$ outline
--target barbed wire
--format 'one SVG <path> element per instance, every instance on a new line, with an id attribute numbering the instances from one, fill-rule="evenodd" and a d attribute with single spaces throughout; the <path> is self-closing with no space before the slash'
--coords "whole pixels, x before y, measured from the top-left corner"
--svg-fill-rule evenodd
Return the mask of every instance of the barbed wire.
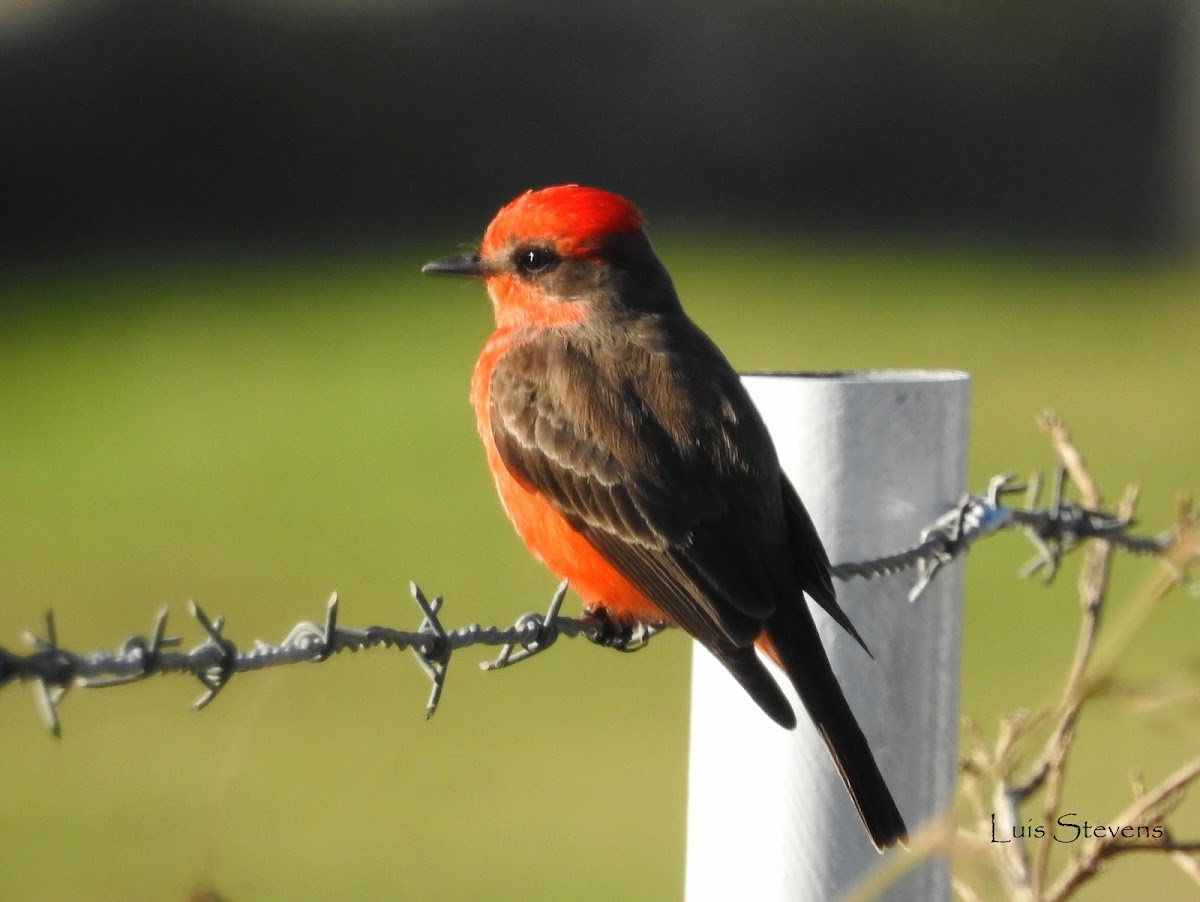
<path id="1" fill-rule="evenodd" d="M 545 651 L 561 637 L 579 637 L 627 652 L 641 650 L 663 626 L 641 623 L 614 641 L 611 624 L 590 617 L 574 618 L 559 615 L 568 586 L 565 580 L 557 588 L 545 613 L 527 612 L 508 627 L 486 627 L 476 623 L 448 630 L 439 618 L 443 597 L 428 600 L 416 583 L 410 583 L 410 594 L 423 619 L 412 632 L 381 626 L 355 628 L 338 625 L 339 599 L 336 592 L 328 599 L 323 622 L 303 621 L 295 625 L 278 645 L 255 639 L 248 649 L 241 649 L 225 635 L 225 617 L 209 617 L 197 602 L 189 602 L 189 613 L 202 629 L 205 640 L 188 651 L 176 651 L 182 638 L 167 635 L 168 608 L 158 611 L 149 636 L 135 635 L 124 641 L 115 652 L 77 653 L 59 646 L 53 612 L 46 612 L 44 635 L 25 634 L 33 650 L 24 656 L 0 647 L 0 687 L 16 682 L 32 682 L 42 721 L 55 736 L 62 734 L 58 706 L 70 687 L 105 688 L 129 684 L 157 675 L 190 674 L 205 686 L 192 708 L 200 709 L 212 702 L 235 674 L 283 665 L 323 662 L 335 654 L 380 647 L 410 650 L 432 683 L 426 706 L 426 719 L 436 713 L 453 652 L 476 645 L 500 647 L 497 657 L 480 665 L 485 671 L 505 668 Z M 1153 537 L 1129 533 L 1134 521 L 1101 511 L 1090 510 L 1064 496 L 1066 473 L 1060 467 L 1049 506 L 1037 507 L 1042 482 L 1036 473 L 1027 487 L 1014 484 L 1015 474 L 993 476 L 983 494 L 967 496 L 923 530 L 914 546 L 876 559 L 835 564 L 831 570 L 837 580 L 868 579 L 916 568 L 917 578 L 908 599 L 915 602 L 943 568 L 966 552 L 977 539 L 1019 526 L 1036 548 L 1036 555 L 1019 570 L 1025 578 L 1042 569 L 1047 582 L 1055 577 L 1061 557 L 1087 539 L 1103 539 L 1136 554 L 1160 554 L 1171 542 L 1171 533 Z M 1026 507 L 1007 506 L 1005 497 L 1026 492 Z"/>

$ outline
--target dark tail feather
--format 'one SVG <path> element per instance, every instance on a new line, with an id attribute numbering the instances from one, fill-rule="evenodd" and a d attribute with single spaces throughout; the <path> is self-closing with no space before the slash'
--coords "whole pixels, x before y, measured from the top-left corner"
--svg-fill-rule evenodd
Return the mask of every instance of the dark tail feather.
<path id="1" fill-rule="evenodd" d="M 907 839 L 907 828 L 861 730 L 833 672 L 805 602 L 800 598 L 801 610 L 786 604 L 780 606 L 767 623 L 766 630 L 780 661 L 824 741 L 872 842 L 881 851 Z"/>
<path id="2" fill-rule="evenodd" d="M 715 650 L 716 656 L 768 716 L 785 729 L 794 729 L 797 723 L 796 717 L 786 696 L 752 647 L 733 648 Z"/>

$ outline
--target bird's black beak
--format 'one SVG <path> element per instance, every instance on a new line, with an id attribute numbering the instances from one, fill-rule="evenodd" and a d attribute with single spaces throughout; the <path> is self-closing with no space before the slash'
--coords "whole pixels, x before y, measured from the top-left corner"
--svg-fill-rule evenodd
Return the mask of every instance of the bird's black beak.
<path id="1" fill-rule="evenodd" d="M 487 268 L 482 262 L 477 254 L 453 256 L 430 262 L 424 265 L 421 270 L 423 274 L 481 277 L 488 275 Z"/>

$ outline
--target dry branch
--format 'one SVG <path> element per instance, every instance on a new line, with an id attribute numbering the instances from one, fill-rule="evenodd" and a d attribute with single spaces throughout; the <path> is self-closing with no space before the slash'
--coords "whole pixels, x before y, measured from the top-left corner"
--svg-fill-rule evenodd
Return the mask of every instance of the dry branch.
<path id="1" fill-rule="evenodd" d="M 1014 782 L 1011 776 L 1021 755 L 1026 752 L 1038 718 L 1022 714 L 1003 719 L 994 745 L 988 747 L 977 727 L 967 725 L 973 744 L 963 765 L 962 789 L 972 807 L 978 827 L 959 832 L 964 847 L 990 850 L 996 873 L 1010 898 L 1054 902 L 1068 898 L 1096 875 L 1104 863 L 1125 853 L 1155 851 L 1168 854 L 1194 880 L 1200 872 L 1200 863 L 1193 857 L 1200 841 L 1176 841 L 1162 822 L 1182 801 L 1184 790 L 1200 776 L 1200 758 L 1186 764 L 1148 793 L 1137 790 L 1134 803 L 1106 823 L 1128 829 L 1088 839 L 1083 852 L 1050 882 L 1051 855 L 1058 837 L 1046 825 L 1060 824 L 1063 785 L 1075 743 L 1077 725 L 1086 707 L 1107 680 L 1118 657 L 1140 625 L 1167 593 L 1187 580 L 1189 568 L 1200 562 L 1200 528 L 1188 502 L 1181 501 L 1177 523 L 1161 553 L 1166 575 L 1157 579 L 1102 658 L 1097 652 L 1104 617 L 1113 553 L 1120 541 L 1108 536 L 1094 536 L 1081 569 L 1078 585 L 1081 617 L 1074 651 L 1053 716 L 1054 723 L 1022 780 Z M 1100 490 L 1061 420 L 1049 413 L 1039 419 L 1063 465 L 1049 509 L 1056 510 L 1063 504 L 1064 473 L 1078 489 L 1084 509 L 1096 509 L 1101 503 Z M 1041 792 L 1042 831 L 1031 838 L 1037 842 L 1030 857 L 1030 838 L 1015 827 L 1023 823 L 1020 807 Z M 1138 492 L 1132 485 L 1125 492 L 1113 522 L 1132 523 Z M 991 813 L 984 812 L 982 782 L 992 781 Z M 960 895 L 967 897 L 975 891 L 961 881 Z M 978 841 L 990 831 L 991 842 Z"/>

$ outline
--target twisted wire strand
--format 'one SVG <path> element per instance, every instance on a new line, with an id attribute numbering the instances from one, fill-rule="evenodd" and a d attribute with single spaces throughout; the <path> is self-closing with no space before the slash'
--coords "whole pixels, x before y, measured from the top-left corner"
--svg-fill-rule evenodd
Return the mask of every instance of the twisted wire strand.
<path id="1" fill-rule="evenodd" d="M 508 667 L 548 649 L 560 636 L 584 638 L 623 651 L 639 651 L 663 626 L 643 623 L 614 638 L 611 624 L 590 617 L 574 618 L 559 615 L 568 583 L 559 584 L 545 613 L 527 612 L 506 628 L 475 623 L 447 630 L 438 616 L 443 603 L 441 596 L 429 600 L 414 582 L 409 591 L 423 618 L 415 631 L 379 626 L 353 628 L 338 625 L 339 601 L 336 592 L 328 599 L 323 622 L 303 621 L 295 625 L 278 645 L 256 639 L 243 650 L 224 634 L 225 618 L 210 618 L 198 604 L 189 601 L 189 611 L 206 638 L 188 651 L 177 650 L 182 639 L 167 635 L 167 608 L 158 611 L 149 636 L 132 635 L 114 652 L 75 653 L 58 645 L 54 615 L 47 611 L 43 636 L 25 634 L 32 651 L 23 655 L 0 647 L 0 687 L 16 682 L 32 682 L 43 721 L 56 736 L 62 732 L 57 707 L 70 687 L 101 688 L 122 685 L 165 674 L 188 674 L 201 681 L 205 692 L 192 704 L 197 710 L 211 703 L 234 674 L 290 664 L 321 662 L 338 653 L 382 647 L 411 651 L 433 685 L 425 708 L 427 719 L 437 710 L 453 651 L 478 645 L 500 648 L 497 657 L 480 665 L 485 671 Z M 1021 570 L 1026 577 L 1041 569 L 1047 582 L 1054 577 L 1061 557 L 1087 539 L 1103 539 L 1135 554 L 1160 554 L 1170 543 L 1171 535 L 1152 536 L 1132 534 L 1132 522 L 1101 511 L 1092 511 L 1061 497 L 1062 479 L 1050 507 L 1016 507 L 1003 504 L 1003 497 L 1026 490 L 1013 484 L 1012 473 L 994 477 L 983 494 L 967 496 L 923 530 L 916 545 L 865 561 L 838 563 L 831 568 L 837 580 L 870 579 L 916 569 L 918 577 L 908 597 L 914 602 L 943 568 L 963 555 L 976 540 L 1012 527 L 1021 527 L 1038 552 Z"/>

